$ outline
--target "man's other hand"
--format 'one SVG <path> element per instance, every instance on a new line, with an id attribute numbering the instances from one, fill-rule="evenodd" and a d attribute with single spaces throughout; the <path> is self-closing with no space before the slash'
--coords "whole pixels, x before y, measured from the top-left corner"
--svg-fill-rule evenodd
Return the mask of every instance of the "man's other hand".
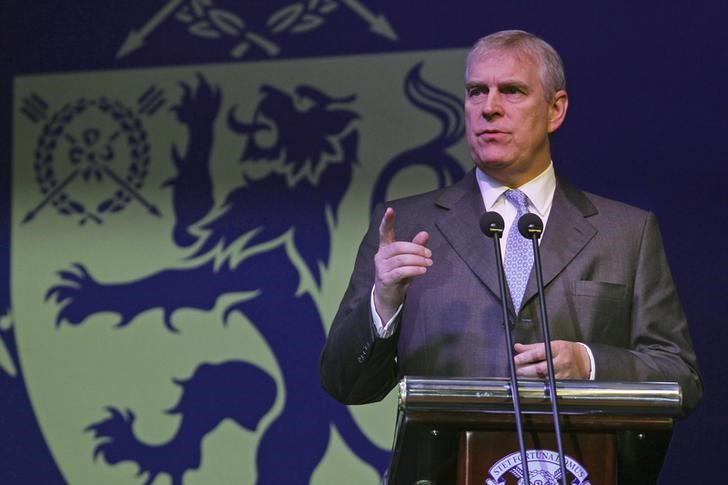
<path id="1" fill-rule="evenodd" d="M 578 343 L 560 340 L 551 342 L 551 351 L 553 360 L 555 379 L 588 379 L 590 375 L 590 361 L 588 353 L 584 346 Z M 516 343 L 514 347 L 514 359 L 517 375 L 521 377 L 531 377 L 544 378 L 548 376 L 544 343 L 526 344 Z"/>

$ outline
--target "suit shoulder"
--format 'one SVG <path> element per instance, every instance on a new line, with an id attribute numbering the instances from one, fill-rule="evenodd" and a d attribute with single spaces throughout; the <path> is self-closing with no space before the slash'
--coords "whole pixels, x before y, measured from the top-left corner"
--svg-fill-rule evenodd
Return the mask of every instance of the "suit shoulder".
<path id="1" fill-rule="evenodd" d="M 594 194 L 589 192 L 583 192 L 584 196 L 591 202 L 599 214 L 603 216 L 611 216 L 630 219 L 643 220 L 651 216 L 652 212 L 646 210 L 636 206 L 628 204 L 624 202 Z"/>
<path id="2" fill-rule="evenodd" d="M 431 206 L 447 188 L 443 188 L 399 198 L 388 201 L 385 205 L 393 207 L 397 210 L 397 208 L 405 209 L 416 208 L 424 206 Z"/>
<path id="3" fill-rule="evenodd" d="M 406 210 L 416 210 L 421 209 L 432 210 L 436 207 L 447 209 L 458 203 L 462 199 L 479 193 L 473 169 L 466 173 L 464 177 L 450 185 L 437 189 L 393 200 L 386 204 L 395 208 L 399 207 Z"/>
<path id="4" fill-rule="evenodd" d="M 613 231 L 637 233 L 641 233 L 644 227 L 650 224 L 651 219 L 654 223 L 655 218 L 653 213 L 633 205 L 576 188 L 560 178 L 557 188 L 561 197 L 563 197 L 589 221 L 597 227 L 608 228 Z"/>
<path id="5" fill-rule="evenodd" d="M 620 201 L 589 193 L 584 193 L 596 209 L 594 214 L 588 218 L 594 225 L 613 233 L 621 234 L 621 237 L 641 239 L 646 234 L 659 234 L 659 225 L 654 213 L 636 206 Z"/>

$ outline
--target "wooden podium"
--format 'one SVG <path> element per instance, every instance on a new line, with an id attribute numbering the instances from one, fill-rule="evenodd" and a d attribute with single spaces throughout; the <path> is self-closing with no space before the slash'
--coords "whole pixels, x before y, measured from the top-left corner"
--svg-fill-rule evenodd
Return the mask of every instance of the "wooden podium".
<path id="1" fill-rule="evenodd" d="M 407 377 L 400 382 L 397 422 L 388 485 L 522 485 L 522 468 L 508 379 L 431 379 Z M 678 384 L 671 382 L 603 382 L 566 380 L 557 382 L 563 446 L 566 459 L 568 483 L 577 485 L 628 484 L 654 484 L 666 453 L 675 419 L 681 415 L 682 394 Z M 560 471 L 547 385 L 541 380 L 518 380 L 531 484 L 560 484 Z"/>

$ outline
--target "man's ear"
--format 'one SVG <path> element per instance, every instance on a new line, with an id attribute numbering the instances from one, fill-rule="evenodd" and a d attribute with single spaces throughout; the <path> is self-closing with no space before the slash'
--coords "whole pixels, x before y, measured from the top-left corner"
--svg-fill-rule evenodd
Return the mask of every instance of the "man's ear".
<path id="1" fill-rule="evenodd" d="M 555 132 L 560 127 L 564 120 L 568 109 L 568 96 L 565 90 L 558 90 L 554 95 L 549 107 L 549 119 L 548 132 L 549 134 Z"/>

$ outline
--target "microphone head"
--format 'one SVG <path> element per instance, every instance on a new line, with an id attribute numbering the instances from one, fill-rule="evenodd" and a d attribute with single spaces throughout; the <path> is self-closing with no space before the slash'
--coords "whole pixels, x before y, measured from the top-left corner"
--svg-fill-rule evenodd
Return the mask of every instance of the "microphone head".
<path id="1" fill-rule="evenodd" d="M 498 212 L 492 211 L 486 212 L 480 217 L 480 229 L 485 235 L 492 238 L 496 236 L 501 237 L 504 229 L 504 221 L 502 217 Z"/>
<path id="2" fill-rule="evenodd" d="M 527 239 L 532 239 L 534 238 L 539 239 L 543 230 L 543 223 L 537 215 L 532 213 L 526 213 L 518 220 L 518 229 L 522 236 Z"/>

